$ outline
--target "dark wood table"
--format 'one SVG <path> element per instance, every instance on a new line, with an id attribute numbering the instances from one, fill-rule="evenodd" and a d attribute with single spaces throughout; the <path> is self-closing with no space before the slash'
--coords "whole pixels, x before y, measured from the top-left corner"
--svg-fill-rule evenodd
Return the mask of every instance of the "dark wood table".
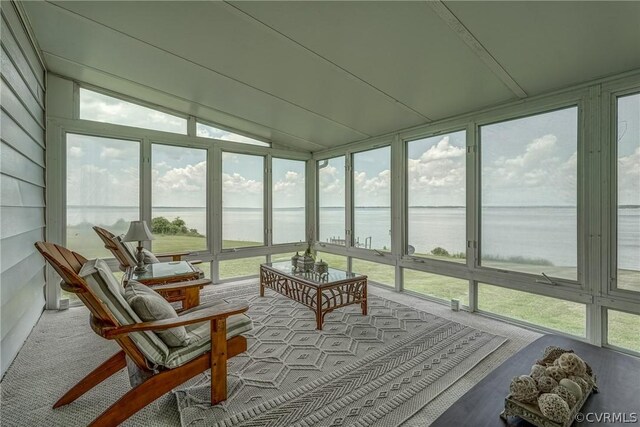
<path id="1" fill-rule="evenodd" d="M 203 276 L 202 271 L 187 261 L 171 261 L 144 265 L 146 269 L 144 273 L 139 273 L 135 272 L 135 267 L 130 267 L 126 270 L 124 281 L 125 285 L 130 280 L 134 280 L 151 287 L 165 298 L 168 302 L 182 302 L 182 311 L 200 305 L 200 297 L 199 293 L 203 286 L 202 281 L 197 280 Z"/>
<path id="2" fill-rule="evenodd" d="M 599 392 L 591 395 L 581 410 L 581 414 L 594 413 L 626 413 L 628 420 L 633 412 L 640 417 L 640 359 L 603 348 L 568 338 L 552 335 L 545 335 L 521 350 L 484 378 L 441 415 L 432 425 L 440 427 L 463 426 L 472 426 L 477 427 L 490 426 L 503 427 L 507 425 L 499 416 L 504 407 L 504 400 L 509 390 L 509 386 L 513 377 L 528 374 L 535 361 L 541 358 L 545 348 L 552 345 L 573 350 L 591 366 L 596 376 Z M 529 423 L 514 417 L 510 417 L 508 426 L 532 426 Z M 616 425 L 625 426 L 640 425 L 640 419 L 636 423 L 605 423 L 600 425 L 612 426 Z M 592 426 L 598 423 L 584 421 L 574 423 L 575 426 Z"/>

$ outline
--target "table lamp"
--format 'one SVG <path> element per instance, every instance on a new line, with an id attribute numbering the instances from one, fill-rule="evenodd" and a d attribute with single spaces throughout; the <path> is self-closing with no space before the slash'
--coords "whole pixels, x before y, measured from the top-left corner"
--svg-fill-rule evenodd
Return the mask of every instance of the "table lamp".
<path id="1" fill-rule="evenodd" d="M 148 241 L 155 240 L 145 221 L 131 221 L 129 229 L 123 238 L 123 242 L 138 242 L 137 251 L 137 265 L 134 271 L 137 273 L 141 273 L 145 272 L 145 267 L 143 261 L 144 257 L 142 243 L 144 241 Z"/>

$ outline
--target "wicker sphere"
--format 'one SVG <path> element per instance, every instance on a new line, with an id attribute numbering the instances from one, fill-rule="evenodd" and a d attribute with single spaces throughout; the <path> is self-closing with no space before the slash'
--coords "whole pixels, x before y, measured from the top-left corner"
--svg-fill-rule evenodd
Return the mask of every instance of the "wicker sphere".
<path id="1" fill-rule="evenodd" d="M 546 367 L 539 365 L 536 364 L 532 366 L 531 371 L 529 376 L 533 378 L 537 378 L 541 376 L 546 375 Z"/>
<path id="2" fill-rule="evenodd" d="M 559 385 L 553 389 L 552 393 L 560 396 L 567 404 L 569 408 L 573 408 L 577 402 L 576 396 L 572 393 L 569 389 L 562 385 Z"/>
<path id="3" fill-rule="evenodd" d="M 576 400 L 579 401 L 582 399 L 583 393 L 582 387 L 577 383 L 571 379 L 565 378 L 566 379 L 562 379 L 559 383 L 560 386 L 564 387 L 575 396 Z M 585 386 L 586 388 L 586 384 L 585 382 Z"/>
<path id="4" fill-rule="evenodd" d="M 586 374 L 586 364 L 580 357 L 573 353 L 564 353 L 555 360 L 554 365 L 560 368 L 565 371 L 569 375 L 574 375 L 581 376 Z"/>
<path id="5" fill-rule="evenodd" d="M 559 382 L 562 379 L 566 378 L 568 374 L 561 367 L 557 366 L 550 366 L 546 368 L 546 375 L 551 377 L 557 381 Z M 564 353 L 567 354 L 569 353 Z"/>
<path id="6" fill-rule="evenodd" d="M 537 386 L 538 390 L 543 393 L 550 393 L 552 389 L 558 385 L 557 381 L 551 377 L 546 375 L 541 376 L 535 379 Z"/>
<path id="7" fill-rule="evenodd" d="M 510 385 L 510 393 L 512 398 L 518 401 L 529 403 L 535 403 L 537 399 L 539 393 L 534 379 L 526 375 L 521 375 L 523 376 L 514 377 Z"/>
<path id="8" fill-rule="evenodd" d="M 569 376 L 568 379 L 576 383 L 580 388 L 583 394 L 587 392 L 589 387 L 588 383 L 582 378 L 577 376 Z"/>
<path id="9" fill-rule="evenodd" d="M 538 405 L 542 414 L 549 419 L 555 422 L 562 424 L 569 420 L 570 414 L 570 410 L 568 405 L 559 395 L 550 393 L 543 393 L 538 399 Z"/>

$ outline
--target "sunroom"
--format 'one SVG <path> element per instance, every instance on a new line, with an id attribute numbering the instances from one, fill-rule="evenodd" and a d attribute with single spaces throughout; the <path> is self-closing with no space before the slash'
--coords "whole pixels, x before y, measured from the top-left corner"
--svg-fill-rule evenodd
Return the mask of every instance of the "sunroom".
<path id="1" fill-rule="evenodd" d="M 539 365 L 551 345 L 579 355 L 594 374 L 605 403 L 582 391 L 564 415 L 549 415 L 541 398 L 562 393 L 537 385 L 533 406 L 545 417 L 561 424 L 588 413 L 636 414 L 640 377 L 640 2 L 228 2 L 2 1 L 1 281 L 2 424 L 11 425 L 119 425 L 394 425 L 498 425 L 506 402 L 518 395 L 511 381 L 519 363 Z M 132 299 L 144 300 L 148 288 L 173 313 L 161 318 L 151 308 L 141 315 Z M 119 286 L 116 304 L 91 286 L 94 275 Z M 157 340 L 161 361 L 136 339 L 145 333 Z M 178 345 L 164 338 L 178 327 L 187 332 Z M 122 321 L 116 311 L 121 300 L 128 311 Z M 175 381 L 163 393 L 154 382 Z M 555 381 L 572 377 L 567 369 Z"/>

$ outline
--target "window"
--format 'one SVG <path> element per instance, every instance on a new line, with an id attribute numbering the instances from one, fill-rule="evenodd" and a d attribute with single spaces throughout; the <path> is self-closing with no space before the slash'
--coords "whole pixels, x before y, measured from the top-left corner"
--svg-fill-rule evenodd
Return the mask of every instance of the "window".
<path id="1" fill-rule="evenodd" d="M 395 282 L 395 267 L 388 265 L 352 258 L 352 271 L 359 274 L 366 275 L 368 280 L 386 286 L 393 287 Z"/>
<path id="2" fill-rule="evenodd" d="M 573 107 L 533 116 L 482 126 L 480 130 L 481 146 L 481 264 L 488 267 L 535 274 L 544 274 L 577 281 L 577 145 L 578 109 Z"/>
<path id="3" fill-rule="evenodd" d="M 607 312 L 608 328 L 607 339 L 608 343 L 619 347 L 629 349 L 640 353 L 640 315 L 633 314 L 609 309 Z"/>
<path id="4" fill-rule="evenodd" d="M 326 242 L 339 245 L 345 245 L 345 156 L 330 159 L 318 161 L 317 165 L 318 169 L 318 234 L 320 242 Z"/>
<path id="5" fill-rule="evenodd" d="M 112 258 L 111 254 L 104 247 L 92 228 L 96 224 L 117 235 L 124 234 L 128 229 L 130 221 L 139 219 L 140 142 L 135 141 L 107 138 L 68 133 L 66 137 L 66 196 L 67 225 L 66 230 L 66 246 L 88 258 Z"/>
<path id="6" fill-rule="evenodd" d="M 151 228 L 155 238 L 152 242 L 153 250 L 160 253 L 183 251 L 203 251 L 207 249 L 206 228 L 207 209 L 206 196 L 207 169 L 206 150 L 156 144 L 152 144 L 152 215 Z"/>
<path id="7" fill-rule="evenodd" d="M 263 203 L 264 157 L 258 156 L 224 152 L 222 156 L 222 205 L 223 209 L 222 222 L 222 229 L 223 248 L 236 248 L 254 246 L 261 246 L 265 244 L 265 238 L 264 207 Z"/>
<path id="8" fill-rule="evenodd" d="M 407 142 L 408 221 L 407 234 L 407 253 L 450 261 L 465 262 L 466 252 L 466 175 L 465 171 L 466 145 L 466 131 L 452 133 Z"/>
<path id="9" fill-rule="evenodd" d="M 586 330 L 586 305 L 568 301 L 485 284 L 478 284 L 478 309 L 529 323 L 560 331 L 577 336 L 585 336 Z"/>
<path id="10" fill-rule="evenodd" d="M 618 98 L 617 103 L 617 223 L 617 288 L 640 292 L 640 93 Z"/>
<path id="11" fill-rule="evenodd" d="M 273 244 L 307 241 L 305 206 L 305 161 L 272 158 L 272 221 L 273 227 L 272 236 Z"/>
<path id="12" fill-rule="evenodd" d="M 408 269 L 403 269 L 404 289 L 447 301 L 454 299 L 459 300 L 461 304 L 468 306 L 469 302 L 468 298 L 469 282 L 466 280 L 439 275 Z"/>
<path id="13" fill-rule="evenodd" d="M 197 136 L 202 137 L 236 142 L 241 143 L 261 146 L 266 147 L 271 147 L 270 143 L 262 141 L 225 130 L 208 125 L 198 122 L 196 128 L 196 132 Z"/>
<path id="14" fill-rule="evenodd" d="M 265 263 L 267 259 L 263 256 L 256 257 L 219 261 L 219 273 L 220 279 L 227 279 L 259 275 L 260 268 L 260 264 Z"/>
<path id="15" fill-rule="evenodd" d="M 353 234 L 353 245 L 357 247 L 387 251 L 391 250 L 390 167 L 390 148 L 389 146 L 354 154 L 353 159 L 353 184 L 354 200 L 353 221 L 354 225 Z"/>
<path id="16" fill-rule="evenodd" d="M 80 119 L 82 119 L 114 124 L 182 134 L 187 134 L 187 120 L 183 118 L 122 100 L 85 89 L 80 88 Z"/>

